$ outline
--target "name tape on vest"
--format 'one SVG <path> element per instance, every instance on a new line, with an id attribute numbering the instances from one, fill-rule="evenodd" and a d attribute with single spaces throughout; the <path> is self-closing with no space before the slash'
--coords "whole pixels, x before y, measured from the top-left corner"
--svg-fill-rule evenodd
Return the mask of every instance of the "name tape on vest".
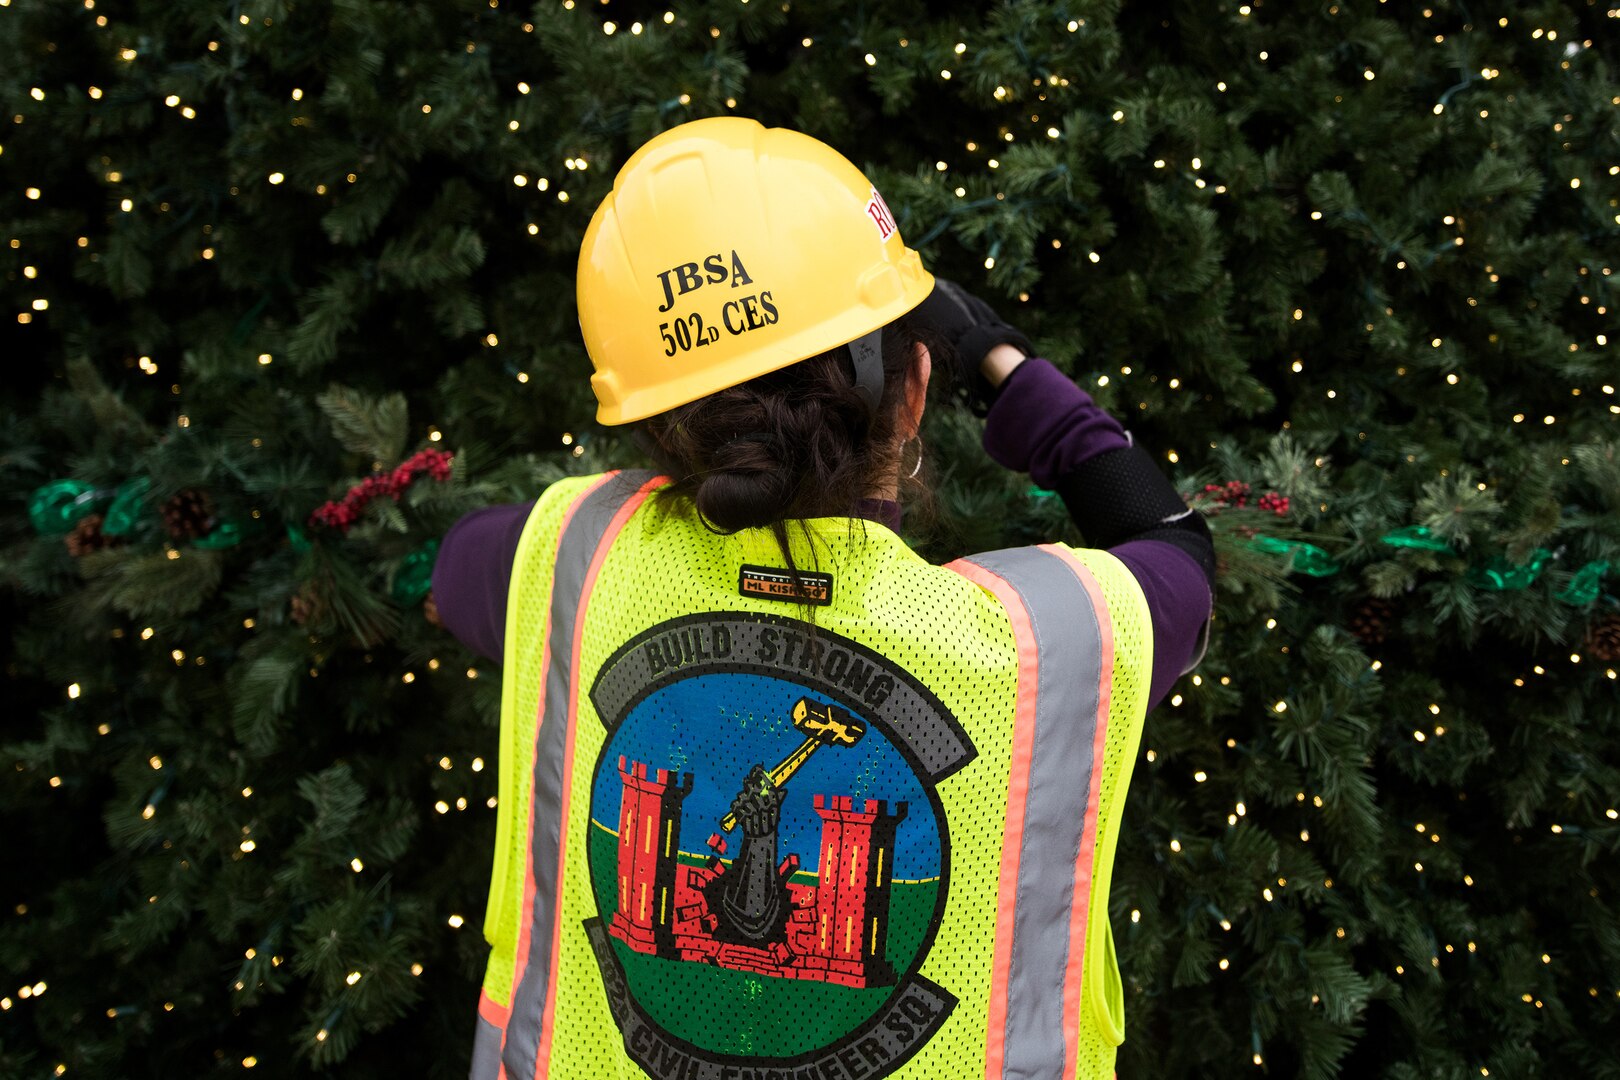
<path id="1" fill-rule="evenodd" d="M 739 592 L 744 596 L 788 602 L 826 606 L 831 604 L 833 579 L 829 573 L 801 571 L 795 576 L 787 570 L 745 565 L 739 569 Z"/>

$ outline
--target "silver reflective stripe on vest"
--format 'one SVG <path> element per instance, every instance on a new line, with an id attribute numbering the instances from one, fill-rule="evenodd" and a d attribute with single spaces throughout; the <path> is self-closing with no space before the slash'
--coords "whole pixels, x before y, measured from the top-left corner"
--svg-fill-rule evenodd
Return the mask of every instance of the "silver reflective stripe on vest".
<path id="1" fill-rule="evenodd" d="M 526 967 L 514 995 L 501 1059 L 510 1079 L 534 1077 L 550 976 L 555 917 L 562 782 L 570 700 L 575 691 L 571 684 L 572 653 L 584 586 L 593 558 L 616 513 L 654 473 L 625 471 L 594 488 L 579 501 L 559 543 L 552 585 L 543 708 L 537 731 L 532 786 L 532 828 L 530 858 L 535 884 Z"/>
<path id="2" fill-rule="evenodd" d="M 471 1063 L 469 1074 L 471 1080 L 496 1080 L 499 1074 L 502 1033 L 501 1029 L 480 1015 L 477 1020 Z"/>
<path id="3" fill-rule="evenodd" d="M 1008 1080 L 1029 1080 L 1059 1076 L 1067 1058 L 1064 1038 L 1066 1014 L 1078 1009 L 1081 1002 L 1063 1000 L 1070 941 L 1070 918 L 1077 886 L 1075 873 L 1083 837 L 1098 713 L 1102 646 L 1097 614 L 1085 587 L 1063 557 L 1034 547 L 979 554 L 966 559 L 1008 582 L 1023 600 L 1033 632 L 1038 660 L 1034 729 L 1017 880 L 1010 967 L 1008 972 L 1003 1075 Z"/>

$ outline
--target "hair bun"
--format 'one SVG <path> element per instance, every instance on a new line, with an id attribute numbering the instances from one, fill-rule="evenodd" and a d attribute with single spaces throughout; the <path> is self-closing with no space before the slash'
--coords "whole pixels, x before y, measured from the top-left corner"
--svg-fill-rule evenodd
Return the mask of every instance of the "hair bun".
<path id="1" fill-rule="evenodd" d="M 784 470 L 747 472 L 717 472 L 706 477 L 699 483 L 695 496 L 696 508 L 707 526 L 717 532 L 728 534 L 747 528 L 767 526 L 780 519 L 791 502 L 792 487 Z"/>
<path id="2" fill-rule="evenodd" d="M 780 519 L 792 500 L 796 470 L 788 459 L 787 448 L 775 432 L 755 431 L 735 436 L 716 448 L 694 494 L 696 506 L 705 523 L 716 531 L 729 534 L 744 528 L 764 526 Z"/>

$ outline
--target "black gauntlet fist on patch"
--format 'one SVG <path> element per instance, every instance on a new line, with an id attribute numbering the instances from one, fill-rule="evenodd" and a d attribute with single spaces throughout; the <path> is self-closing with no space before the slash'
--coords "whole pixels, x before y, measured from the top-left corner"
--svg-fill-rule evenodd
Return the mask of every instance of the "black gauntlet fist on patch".
<path id="1" fill-rule="evenodd" d="M 747 775 L 742 789 L 734 799 L 730 809 L 743 830 L 744 836 L 762 836 L 774 834 L 778 826 L 781 806 L 785 798 L 785 790 L 772 784 L 766 771 L 762 765 L 756 763 Z"/>

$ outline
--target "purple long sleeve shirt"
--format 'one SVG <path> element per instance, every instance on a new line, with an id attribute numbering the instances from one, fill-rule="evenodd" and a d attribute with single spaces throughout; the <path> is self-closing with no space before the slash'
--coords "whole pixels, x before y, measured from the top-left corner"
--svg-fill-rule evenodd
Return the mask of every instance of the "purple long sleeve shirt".
<path id="1" fill-rule="evenodd" d="M 986 421 L 984 444 L 991 457 L 1006 468 L 1029 473 L 1036 483 L 1048 488 L 1092 457 L 1132 445 L 1126 431 L 1083 390 L 1044 359 L 1031 358 L 1019 365 L 1004 383 Z M 434 596 L 441 621 L 468 647 L 497 661 L 502 655 L 508 588 L 519 539 L 533 502 L 492 506 L 466 515 L 454 525 L 443 540 L 433 573 Z M 1174 545 L 1158 540 L 1127 540 L 1107 549 L 1131 571 L 1143 590 L 1152 621 L 1155 649 L 1148 708 L 1156 707 L 1177 679 L 1201 661 L 1213 604 L 1208 579 L 1193 557 Z M 893 527 L 898 524 L 899 508 L 895 503 L 868 501 L 857 508 L 859 514 Z"/>

